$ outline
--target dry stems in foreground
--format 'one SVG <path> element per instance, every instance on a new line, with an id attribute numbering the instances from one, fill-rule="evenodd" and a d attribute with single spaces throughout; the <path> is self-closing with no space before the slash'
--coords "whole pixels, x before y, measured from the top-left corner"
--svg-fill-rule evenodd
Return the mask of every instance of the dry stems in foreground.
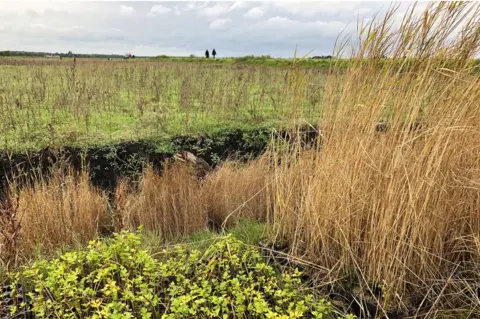
<path id="1" fill-rule="evenodd" d="M 151 168 L 147 168 L 143 176 L 139 191 L 128 194 L 121 208 L 118 212 L 121 216 L 122 224 L 129 229 L 134 229 L 143 224 L 146 230 L 154 232 L 163 238 L 171 239 L 176 236 L 186 235 L 205 228 L 207 221 L 207 215 L 204 203 L 197 180 L 186 164 L 166 164 L 162 175 L 158 175 Z M 117 197 L 124 197 L 119 192 L 125 187 L 121 185 L 117 192 Z"/>
<path id="2" fill-rule="evenodd" d="M 20 261 L 36 252 L 48 253 L 65 246 L 83 244 L 99 235 L 124 229 L 136 230 L 142 224 L 147 231 L 155 233 L 165 240 L 207 229 L 209 219 L 218 228 L 228 216 L 228 226 L 233 225 L 241 218 L 266 219 L 266 184 L 271 172 L 262 160 L 245 165 L 236 164 L 227 162 L 214 172 L 207 175 L 203 181 L 198 180 L 191 166 L 180 162 L 166 163 L 161 176 L 149 167 L 144 172 L 140 183 L 137 189 L 125 181 L 121 182 L 117 187 L 112 205 L 108 204 L 107 196 L 89 184 L 87 172 L 75 173 L 72 168 L 57 167 L 48 178 L 38 178 L 29 186 L 24 187 L 8 198 L 12 205 L 3 207 L 1 225 L 7 225 L 0 239 L 1 254 L 11 256 L 4 259 L 13 262 L 20 256 Z M 18 197 L 18 207 L 14 202 Z"/>
<path id="3" fill-rule="evenodd" d="M 267 208 L 267 184 L 271 176 L 271 172 L 264 161 L 261 159 L 249 163 L 245 165 L 229 162 L 225 163 L 220 169 L 209 175 L 202 186 L 203 193 L 208 209 L 208 214 L 210 219 L 216 227 L 220 227 L 225 222 L 227 226 L 231 226 L 240 218 L 244 218 L 258 220 L 265 220 Z"/>
<path id="4" fill-rule="evenodd" d="M 199 182 L 190 166 L 180 163 L 169 164 L 165 166 L 165 170 L 159 175 L 149 168 L 144 172 L 141 185 L 138 192 L 129 190 L 124 182 L 117 189 L 117 211 L 120 220 L 119 224 L 130 229 L 134 229 L 143 224 L 147 230 L 152 231 L 167 239 L 178 236 L 186 235 L 199 230 L 206 229 L 209 220 L 214 227 L 220 227 L 230 213 L 229 225 L 234 224 L 240 218 L 249 218 L 264 220 L 266 213 L 266 187 L 269 171 L 263 161 L 255 161 L 248 165 L 243 165 L 227 162 L 215 171 L 207 175 L 203 181 Z"/>
<path id="5" fill-rule="evenodd" d="M 407 15 L 398 31 L 391 27 L 393 11 L 381 22 L 374 21 L 360 30 L 361 43 L 354 53 L 355 65 L 341 78 L 333 71 L 327 80 L 323 115 L 319 122 L 324 138 L 318 157 L 298 150 L 301 155 L 283 160 L 275 175 L 273 210 L 269 218 L 279 237 L 287 238 L 293 252 L 332 270 L 331 277 L 338 280 L 342 274 L 355 270 L 360 273 L 359 282 L 384 280 L 386 287 L 385 302 L 399 303 L 406 293 L 425 288 L 431 296 L 437 297 L 479 283 L 480 185 L 480 78 L 469 71 L 470 60 L 479 48 L 479 12 L 477 4 L 440 3 L 429 7 L 422 15 Z M 473 20 L 466 23 L 464 31 L 455 35 L 451 32 L 468 12 Z M 459 300 L 449 296 L 450 307 L 460 300 L 478 302 L 472 294 L 461 293 Z M 386 132 L 376 132 L 377 121 L 385 121 Z M 385 54 L 392 58 L 387 61 L 378 59 Z M 446 301 L 437 298 L 436 307 Z M 338 81 L 343 81 L 343 89 L 339 90 Z"/>
<path id="6" fill-rule="evenodd" d="M 21 225 L 20 253 L 27 255 L 35 250 L 46 251 L 68 245 L 83 244 L 94 238 L 106 227 L 111 225 L 107 207 L 107 197 L 90 185 L 88 174 L 84 171 L 76 175 L 71 168 L 64 172 L 58 168 L 48 180 L 39 180 L 31 187 L 26 187 L 19 191 L 18 195 L 19 201 L 18 215 Z"/>

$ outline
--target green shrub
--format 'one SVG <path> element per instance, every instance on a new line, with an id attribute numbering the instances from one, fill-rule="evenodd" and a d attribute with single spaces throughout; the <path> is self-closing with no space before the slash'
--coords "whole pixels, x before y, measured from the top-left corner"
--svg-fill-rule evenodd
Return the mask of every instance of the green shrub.
<path id="1" fill-rule="evenodd" d="M 276 272 L 273 267 L 267 264 L 256 249 L 244 245 L 230 235 L 220 238 L 205 250 L 188 250 L 183 246 L 176 246 L 171 250 L 157 255 L 163 257 L 156 259 L 141 247 L 141 236 L 137 233 L 122 232 L 107 240 L 91 242 L 86 250 L 67 253 L 57 259 L 39 261 L 14 275 L 16 281 L 22 282 L 33 293 L 29 293 L 35 314 L 38 318 L 56 317 L 61 318 L 241 318 L 324 318 L 332 313 L 330 303 L 311 294 L 303 294 L 298 270 L 281 273 Z"/>

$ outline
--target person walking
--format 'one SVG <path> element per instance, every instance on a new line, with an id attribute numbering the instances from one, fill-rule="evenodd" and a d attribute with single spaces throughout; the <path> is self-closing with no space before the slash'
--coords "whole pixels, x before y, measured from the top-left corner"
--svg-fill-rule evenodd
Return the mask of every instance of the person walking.
<path id="1" fill-rule="evenodd" d="M 208 60 L 209 56 L 209 53 L 208 48 L 205 53 L 205 56 Z"/>
<path id="2" fill-rule="evenodd" d="M 215 49 L 215 47 L 212 52 L 212 55 L 215 60 L 216 53 Z"/>

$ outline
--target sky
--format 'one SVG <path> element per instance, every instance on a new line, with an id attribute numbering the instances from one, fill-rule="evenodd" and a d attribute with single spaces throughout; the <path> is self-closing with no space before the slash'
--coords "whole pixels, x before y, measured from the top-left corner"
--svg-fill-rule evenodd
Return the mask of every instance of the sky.
<path id="1" fill-rule="evenodd" d="M 25 51 L 121 54 L 130 53 L 140 56 L 170 55 L 174 56 L 203 55 L 207 48 L 210 52 L 214 47 L 219 57 L 254 55 L 270 55 L 276 57 L 292 57 L 296 46 L 300 54 L 313 50 L 312 55 L 331 55 L 338 34 L 355 32 L 358 20 L 370 19 L 377 12 L 385 12 L 392 3 L 388 2 L 298 1 L 204 1 L 200 2 L 186 1 L 157 1 L 153 2 L 137 1 L 121 2 L 117 1 L 81 2 L 59 1 L 0 1 L 0 50 L 21 50 Z M 401 16 L 411 3 L 403 2 L 397 14 Z"/>

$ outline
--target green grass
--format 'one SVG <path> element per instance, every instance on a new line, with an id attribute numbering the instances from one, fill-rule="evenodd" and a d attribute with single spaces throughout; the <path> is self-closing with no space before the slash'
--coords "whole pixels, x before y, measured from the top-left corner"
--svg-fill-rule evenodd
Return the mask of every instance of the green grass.
<path id="1" fill-rule="evenodd" d="M 293 58 L 273 58 L 269 56 L 255 56 L 216 58 L 215 59 L 211 58 L 207 59 L 203 57 L 178 57 L 158 56 L 151 59 L 158 60 L 175 62 L 202 63 L 225 65 L 234 65 L 238 64 L 251 65 L 274 66 L 279 67 L 290 67 L 293 63 Z M 326 68 L 335 66 L 340 61 L 332 58 L 328 59 L 325 58 L 317 59 L 308 58 L 298 62 L 298 65 L 303 67 Z M 342 60 L 340 64 L 343 67 L 347 67 L 351 62 L 347 60 Z"/>
<path id="2" fill-rule="evenodd" d="M 88 146 L 138 140 L 163 140 L 169 136 L 208 133 L 224 128 L 238 128 L 265 125 L 278 126 L 283 119 L 293 117 L 313 120 L 318 117 L 321 107 L 325 74 L 312 70 L 304 70 L 299 73 L 280 68 L 265 68 L 261 66 L 251 66 L 239 68 L 233 65 L 214 66 L 200 63 L 177 63 L 147 60 L 126 61 L 80 60 L 75 64 L 71 61 L 50 61 L 45 65 L 40 60 L 24 59 L 17 64 L 0 66 L 0 150 L 18 151 L 39 149 L 49 146 Z M 294 85 L 300 76 L 305 83 L 300 90 Z"/>
<path id="3" fill-rule="evenodd" d="M 17 151 L 36 150 L 49 146 L 77 146 L 84 147 L 140 140 L 165 141 L 169 136 L 205 134 L 224 128 L 239 128 L 266 125 L 277 127 L 286 119 L 294 118 L 314 122 L 318 119 L 322 111 L 326 78 L 329 71 L 324 67 L 292 69 L 293 60 L 264 57 L 250 57 L 217 59 L 164 57 L 166 58 L 107 61 L 100 59 L 80 59 L 74 64 L 72 59 L 55 60 L 43 59 L 0 59 L 0 150 Z M 298 60 L 296 65 L 331 64 L 335 60 L 315 59 Z M 472 71 L 478 69 L 478 61 L 472 60 Z M 348 65 L 350 60 L 341 60 Z M 338 81 L 340 87 L 343 81 Z"/>

